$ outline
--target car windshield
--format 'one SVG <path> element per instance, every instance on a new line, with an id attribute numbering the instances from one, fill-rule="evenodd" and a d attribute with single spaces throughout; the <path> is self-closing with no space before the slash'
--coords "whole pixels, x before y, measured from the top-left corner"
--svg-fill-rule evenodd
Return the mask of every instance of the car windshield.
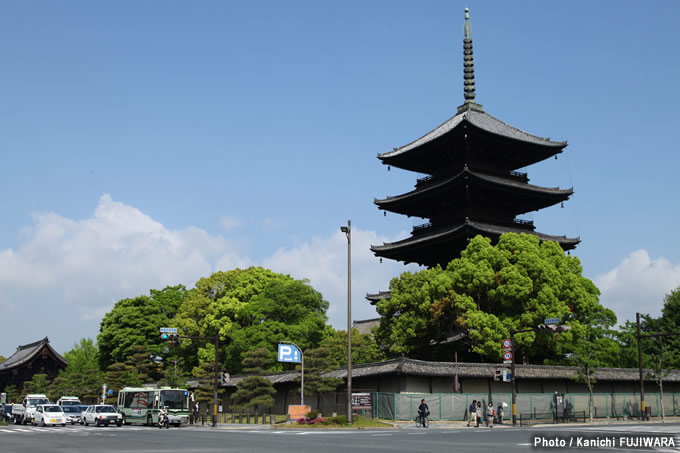
<path id="1" fill-rule="evenodd" d="M 81 411 L 79 407 L 77 406 L 63 406 L 62 408 L 64 412 L 69 413 L 81 413 Z"/>
<path id="2" fill-rule="evenodd" d="M 161 406 L 167 406 L 168 409 L 188 409 L 188 404 L 187 391 L 183 390 L 162 390 L 161 393 Z"/>
<path id="3" fill-rule="evenodd" d="M 99 413 L 114 413 L 116 412 L 114 408 L 111 406 L 100 406 L 96 407 L 96 412 Z"/>
<path id="4" fill-rule="evenodd" d="M 63 406 L 76 406 L 80 405 L 80 402 L 77 400 L 72 400 L 68 401 L 62 401 L 61 404 Z"/>
<path id="5" fill-rule="evenodd" d="M 63 412 L 63 411 L 61 407 L 56 405 L 53 405 L 49 406 L 44 406 L 44 411 L 52 413 Z"/>

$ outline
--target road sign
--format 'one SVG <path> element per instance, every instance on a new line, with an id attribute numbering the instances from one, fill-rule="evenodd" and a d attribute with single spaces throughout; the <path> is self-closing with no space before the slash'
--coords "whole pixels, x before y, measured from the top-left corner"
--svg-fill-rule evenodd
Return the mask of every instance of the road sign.
<path id="1" fill-rule="evenodd" d="M 507 351 L 503 353 L 504 364 L 505 362 L 505 364 L 509 363 L 512 363 L 512 353 L 508 351 Z"/>
<path id="2" fill-rule="evenodd" d="M 560 322 L 560 318 L 548 318 L 544 319 L 544 324 L 547 325 L 553 324 L 557 324 Z"/>
<path id="3" fill-rule="evenodd" d="M 505 339 L 502 341 L 502 345 L 505 350 L 511 349 L 511 340 L 509 339 Z"/>
<path id="4" fill-rule="evenodd" d="M 510 382 L 511 380 L 511 374 L 510 370 L 504 368 L 502 376 L 502 381 L 505 382 Z"/>
<path id="5" fill-rule="evenodd" d="M 300 363 L 302 354 L 299 350 L 295 345 L 285 344 L 278 344 L 278 361 L 283 362 Z"/>
<path id="6" fill-rule="evenodd" d="M 177 328 L 173 328 L 161 327 L 160 330 L 161 333 L 177 333 Z"/>

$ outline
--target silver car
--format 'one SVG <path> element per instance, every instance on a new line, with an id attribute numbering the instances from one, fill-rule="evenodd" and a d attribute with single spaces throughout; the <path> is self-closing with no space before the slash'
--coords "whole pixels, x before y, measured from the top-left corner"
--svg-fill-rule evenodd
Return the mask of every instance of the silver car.
<path id="1" fill-rule="evenodd" d="M 61 406 L 65 414 L 67 423 L 73 424 L 81 422 L 82 413 L 80 407 L 76 405 L 64 405 L 66 406 Z"/>
<path id="2" fill-rule="evenodd" d="M 88 407 L 86 411 L 82 414 L 81 423 L 87 426 L 91 423 L 98 427 L 102 425 L 108 426 L 110 424 L 115 424 L 120 427 L 122 424 L 122 415 L 118 413 L 114 407 L 110 405 L 94 405 Z"/>

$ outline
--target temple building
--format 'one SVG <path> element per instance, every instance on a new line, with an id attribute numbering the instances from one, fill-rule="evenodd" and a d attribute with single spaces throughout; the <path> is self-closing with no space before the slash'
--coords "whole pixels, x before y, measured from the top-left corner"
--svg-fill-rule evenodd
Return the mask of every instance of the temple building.
<path id="1" fill-rule="evenodd" d="M 491 238 L 494 244 L 504 232 L 530 233 L 544 240 L 557 241 L 565 251 L 573 249 L 581 239 L 546 234 L 536 231 L 533 222 L 516 217 L 566 201 L 574 193 L 572 189 L 549 188 L 530 184 L 528 175 L 518 170 L 562 153 L 567 143 L 533 135 L 511 126 L 486 113 L 481 104 L 476 103 L 473 54 L 468 8 L 465 13 L 464 59 L 464 102 L 453 117 L 415 141 L 378 156 L 382 164 L 427 175 L 416 181 L 415 189 L 403 194 L 373 200 L 380 210 L 426 219 L 425 223 L 414 227 L 409 238 L 395 242 L 370 246 L 375 256 L 432 267 L 438 264 L 444 267 L 453 259 L 458 257 L 471 238 L 479 234 Z"/>
<path id="2" fill-rule="evenodd" d="M 5 361 L 0 364 L 0 388 L 4 392 L 6 387 L 13 384 L 20 393 L 23 389 L 24 383 L 31 380 L 35 374 L 46 374 L 48 380 L 52 380 L 57 376 L 59 371 L 66 368 L 68 364 L 64 358 L 52 348 L 47 337 L 41 340 L 25 345 L 18 346 L 16 352 Z"/>

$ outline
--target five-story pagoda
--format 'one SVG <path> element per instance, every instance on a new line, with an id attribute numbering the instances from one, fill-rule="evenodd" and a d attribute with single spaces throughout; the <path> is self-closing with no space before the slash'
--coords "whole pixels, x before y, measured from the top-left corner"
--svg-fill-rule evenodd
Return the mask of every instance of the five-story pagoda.
<path id="1" fill-rule="evenodd" d="M 465 9 L 464 63 L 464 104 L 458 108 L 455 116 L 422 137 L 406 145 L 377 156 L 383 164 L 429 175 L 417 180 L 414 190 L 400 195 L 373 200 L 380 210 L 429 219 L 427 223 L 414 227 L 410 238 L 398 241 L 370 247 L 376 256 L 433 267 L 438 264 L 444 267 L 466 247 L 469 239 L 479 234 L 497 241 L 501 234 L 508 232 L 533 234 L 544 240 L 556 241 L 566 250 L 572 249 L 581 241 L 577 238 L 547 235 L 536 231 L 532 222 L 518 219 L 518 215 L 542 209 L 565 201 L 573 193 L 572 189 L 547 188 L 529 184 L 527 175 L 516 170 L 544 160 L 562 152 L 567 143 L 534 136 L 511 126 L 487 114 L 475 100 L 474 66 L 470 33 L 469 11 Z"/>

